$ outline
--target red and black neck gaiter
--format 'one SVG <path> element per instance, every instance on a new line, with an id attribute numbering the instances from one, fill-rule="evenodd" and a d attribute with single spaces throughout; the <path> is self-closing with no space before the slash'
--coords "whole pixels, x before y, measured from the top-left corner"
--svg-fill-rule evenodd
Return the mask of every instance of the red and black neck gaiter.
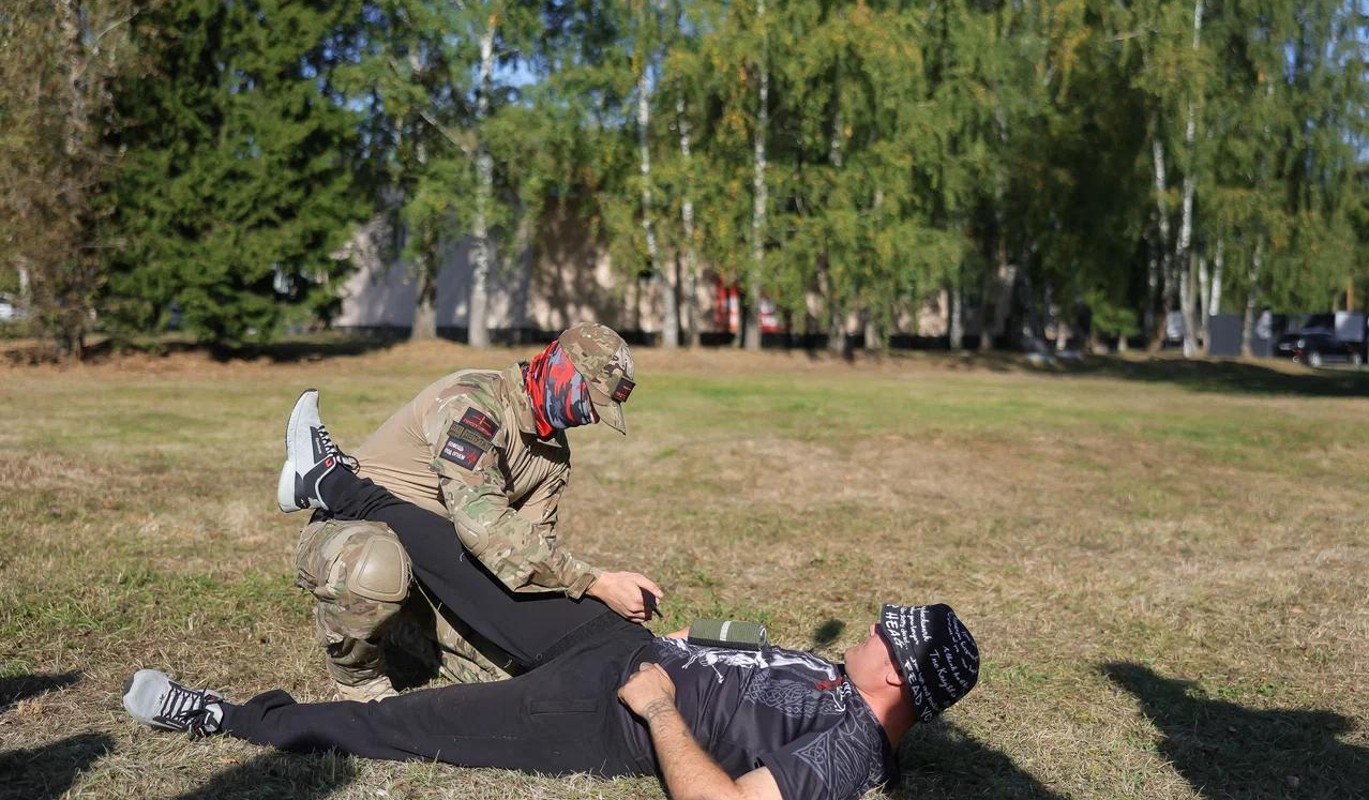
<path id="1" fill-rule="evenodd" d="M 587 382 L 575 368 L 558 342 L 553 342 L 539 354 L 531 359 L 523 371 L 525 388 L 529 395 L 539 438 L 549 439 L 555 431 L 597 422 L 599 418 L 593 407 Z"/>

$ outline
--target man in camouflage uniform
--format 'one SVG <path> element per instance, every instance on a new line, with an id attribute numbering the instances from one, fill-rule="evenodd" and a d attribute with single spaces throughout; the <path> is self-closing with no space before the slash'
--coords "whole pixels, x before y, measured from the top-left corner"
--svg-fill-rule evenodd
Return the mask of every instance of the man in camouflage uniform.
<path id="1" fill-rule="evenodd" d="M 502 678 L 535 660 L 535 654 L 509 653 L 466 623 L 481 610 L 442 595 L 447 571 L 469 554 L 510 593 L 532 596 L 559 593 L 576 600 L 588 595 L 631 621 L 645 621 L 661 589 L 639 573 L 605 571 L 573 556 L 558 542 L 558 502 L 571 472 L 566 428 L 601 421 L 626 434 L 622 406 L 635 386 L 633 357 L 621 337 L 604 325 L 582 324 L 569 329 L 532 360 L 501 370 L 462 370 L 437 380 L 394 414 L 349 457 L 337 450 L 318 416 L 317 391 L 305 391 L 295 406 L 287 431 L 287 457 L 278 488 L 281 510 L 317 509 L 314 520 L 303 530 L 297 556 L 300 583 L 318 598 L 316 628 L 340 695 L 347 699 L 374 699 L 393 693 L 386 649 L 423 653 L 425 639 L 439 642 L 443 669 L 453 680 L 472 682 Z"/>

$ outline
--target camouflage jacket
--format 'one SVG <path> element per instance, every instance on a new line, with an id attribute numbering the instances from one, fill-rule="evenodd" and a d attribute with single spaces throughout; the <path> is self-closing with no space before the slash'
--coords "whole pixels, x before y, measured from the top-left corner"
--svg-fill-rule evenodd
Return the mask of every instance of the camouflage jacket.
<path id="1" fill-rule="evenodd" d="M 399 497 L 450 517 L 465 548 L 514 592 L 562 590 L 578 599 L 603 571 L 571 555 L 557 542 L 557 513 L 560 496 L 570 474 L 570 449 L 562 431 L 549 441 L 538 440 L 529 400 L 522 387 L 520 364 L 503 371 L 470 370 L 453 373 L 432 384 L 388 420 L 354 453 L 361 465 L 360 475 L 373 479 Z"/>

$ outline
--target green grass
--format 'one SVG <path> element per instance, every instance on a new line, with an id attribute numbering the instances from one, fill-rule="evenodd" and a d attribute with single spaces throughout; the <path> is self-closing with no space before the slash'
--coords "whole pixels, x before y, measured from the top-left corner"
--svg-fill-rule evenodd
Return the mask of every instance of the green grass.
<path id="1" fill-rule="evenodd" d="M 976 633 L 985 657 L 980 687 L 940 723 L 918 730 L 902 751 L 907 772 L 892 797 L 1341 798 L 1369 786 L 1369 461 L 1369 375 L 1237 362 L 1190 364 L 1168 360 L 1101 360 L 1073 370 L 1033 370 L 1009 358 L 889 357 L 848 364 L 798 355 L 642 352 L 628 439 L 597 429 L 571 432 L 577 469 L 562 508 L 566 544 L 601 565 L 646 571 L 668 590 L 660 632 L 706 615 L 763 619 L 778 642 L 836 656 L 862 633 L 882 600 L 951 602 Z M 434 765 L 284 756 L 230 740 L 195 742 L 142 730 L 124 718 L 117 698 L 124 678 L 145 664 L 241 697 L 275 686 L 315 701 L 329 696 L 306 596 L 292 585 L 293 542 L 302 520 L 277 513 L 273 493 L 284 416 L 301 387 L 322 388 L 325 417 L 339 442 L 352 446 L 425 383 L 459 366 L 505 364 L 513 352 L 479 354 L 443 343 L 373 351 L 341 345 L 324 361 L 214 361 L 196 354 L 136 356 L 80 369 L 14 368 L 0 374 L 0 797 L 661 798 L 655 780 L 552 779 Z"/>

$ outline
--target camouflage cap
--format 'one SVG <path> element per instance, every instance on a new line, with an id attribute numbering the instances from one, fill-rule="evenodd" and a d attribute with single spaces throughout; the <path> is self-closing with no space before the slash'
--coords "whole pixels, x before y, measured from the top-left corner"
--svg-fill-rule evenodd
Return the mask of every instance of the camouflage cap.
<path id="1" fill-rule="evenodd" d="M 580 323 L 563 332 L 557 340 L 576 369 L 586 380 L 596 412 L 602 421 L 623 434 L 628 433 L 621 405 L 626 402 L 634 387 L 635 365 L 628 346 L 619 334 L 604 325 L 593 323 Z"/>

